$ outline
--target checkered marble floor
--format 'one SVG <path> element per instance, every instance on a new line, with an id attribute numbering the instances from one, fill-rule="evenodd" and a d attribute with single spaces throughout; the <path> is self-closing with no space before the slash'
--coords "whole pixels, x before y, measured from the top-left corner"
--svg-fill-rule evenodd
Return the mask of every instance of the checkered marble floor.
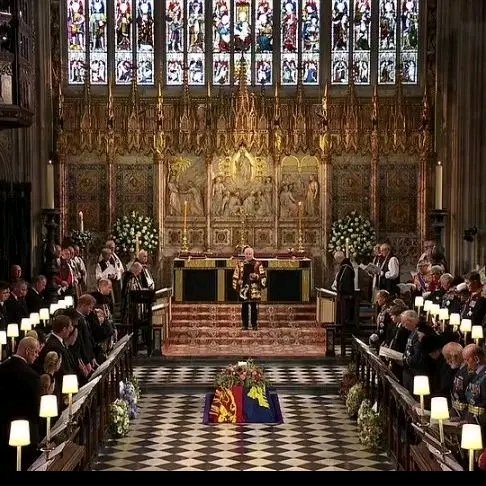
<path id="1" fill-rule="evenodd" d="M 284 423 L 276 426 L 261 424 L 237 425 L 204 425 L 202 421 L 205 393 L 167 393 L 163 394 L 145 394 L 140 401 L 140 415 L 132 423 L 127 437 L 110 443 L 100 451 L 99 460 L 93 467 L 97 470 L 111 470 L 130 471 L 135 470 L 186 471 L 221 470 L 229 471 L 250 470 L 340 471 L 361 470 L 389 470 L 393 468 L 384 453 L 377 454 L 367 450 L 357 442 L 357 425 L 348 418 L 344 406 L 336 395 L 294 394 L 279 393 Z M 181 369 L 179 376 L 190 375 L 193 371 Z M 212 369 L 199 376 L 209 380 Z"/>
<path id="2" fill-rule="evenodd" d="M 225 362 L 220 365 L 214 364 L 209 365 L 201 364 L 175 365 L 140 365 L 135 368 L 135 374 L 144 389 L 149 389 L 155 387 L 198 385 L 206 385 L 210 387 L 214 384 L 216 374 L 227 364 Z M 338 387 L 346 366 L 342 364 L 311 364 L 307 365 L 277 364 L 272 363 L 266 364 L 260 362 L 265 370 L 265 375 L 273 386 L 287 386 L 314 387 L 325 386 Z"/>

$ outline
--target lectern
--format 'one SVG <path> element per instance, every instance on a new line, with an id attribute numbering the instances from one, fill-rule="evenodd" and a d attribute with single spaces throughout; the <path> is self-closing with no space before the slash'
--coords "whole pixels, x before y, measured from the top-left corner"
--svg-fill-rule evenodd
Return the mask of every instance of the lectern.
<path id="1" fill-rule="evenodd" d="M 326 335 L 326 356 L 335 356 L 335 341 L 337 293 L 328 289 L 320 288 L 316 288 L 317 297 L 316 302 L 317 307 L 316 312 L 316 321 L 324 327 Z"/>
<path id="2" fill-rule="evenodd" d="M 152 304 L 155 300 L 155 291 L 150 289 L 143 289 L 129 291 L 128 300 L 129 323 L 131 323 L 133 330 L 133 346 L 134 354 L 137 354 L 138 350 L 139 336 L 139 331 L 141 331 L 143 342 L 144 340 L 147 348 L 147 356 L 151 355 L 153 351 L 152 346 Z"/>

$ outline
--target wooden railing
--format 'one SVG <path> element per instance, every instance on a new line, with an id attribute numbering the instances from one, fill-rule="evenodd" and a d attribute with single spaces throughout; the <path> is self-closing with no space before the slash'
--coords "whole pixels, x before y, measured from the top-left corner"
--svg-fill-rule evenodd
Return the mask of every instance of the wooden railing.
<path id="1" fill-rule="evenodd" d="M 384 432 L 385 446 L 399 470 L 462 470 L 462 466 L 458 463 L 451 453 L 441 446 L 434 429 L 423 426 L 418 412 L 420 405 L 398 381 L 378 355 L 367 345 L 353 336 L 352 356 L 357 376 L 366 389 L 367 395 L 372 403 L 376 402 L 384 418 L 385 427 Z"/>
<path id="2" fill-rule="evenodd" d="M 170 335 L 170 325 L 172 318 L 172 296 L 173 292 L 172 287 L 168 287 L 157 290 L 155 294 L 156 296 L 156 303 L 152 306 L 153 320 L 154 346 L 155 351 L 160 350 L 162 345 L 168 342 Z"/>
<path id="3" fill-rule="evenodd" d="M 100 446 L 108 435 L 108 430 L 110 419 L 110 406 L 119 396 L 119 385 L 121 381 L 131 377 L 133 373 L 132 362 L 131 335 L 126 335 L 117 343 L 105 362 L 100 366 L 90 378 L 89 382 L 80 389 L 73 402 L 73 420 L 68 422 L 68 409 L 65 409 L 56 422 L 52 430 L 52 441 L 54 445 L 65 444 L 63 451 L 50 462 L 45 453 L 34 463 L 33 467 L 40 466 L 45 467 L 49 470 L 84 470 L 88 468 L 97 455 Z"/>

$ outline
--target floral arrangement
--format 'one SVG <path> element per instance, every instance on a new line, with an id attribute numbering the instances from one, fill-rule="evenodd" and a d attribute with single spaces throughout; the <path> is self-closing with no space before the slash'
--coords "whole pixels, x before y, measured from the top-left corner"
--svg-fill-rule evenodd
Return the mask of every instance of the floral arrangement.
<path id="1" fill-rule="evenodd" d="M 137 391 L 133 383 L 127 379 L 124 381 L 120 382 L 120 398 L 126 402 L 128 409 L 129 418 L 133 419 L 137 417 L 139 410 L 137 405 L 138 401 Z"/>
<path id="2" fill-rule="evenodd" d="M 356 417 L 362 402 L 366 397 L 366 393 L 364 388 L 361 383 L 357 383 L 352 386 L 350 390 L 346 399 L 346 407 L 349 417 Z"/>
<path id="3" fill-rule="evenodd" d="M 141 388 L 138 379 L 137 380 L 136 376 L 132 376 L 131 380 L 130 381 L 133 386 L 135 391 L 135 395 L 138 401 L 140 399 L 141 395 Z"/>
<path id="4" fill-rule="evenodd" d="M 343 400 L 346 400 L 349 392 L 352 387 L 358 382 L 358 376 L 357 376 L 354 363 L 351 363 L 348 368 L 344 373 L 341 381 L 339 393 Z"/>
<path id="5" fill-rule="evenodd" d="M 90 231 L 86 231 L 74 230 L 71 233 L 71 239 L 73 243 L 73 244 L 77 245 L 81 248 L 88 248 L 93 241 L 94 240 L 94 236 Z"/>
<path id="6" fill-rule="evenodd" d="M 121 399 L 116 399 L 110 406 L 110 423 L 109 427 L 112 436 L 118 438 L 126 436 L 128 432 L 130 419 L 129 414 L 129 407 L 126 401 Z"/>
<path id="7" fill-rule="evenodd" d="M 268 382 L 265 377 L 263 368 L 257 365 L 250 359 L 229 365 L 216 375 L 216 384 L 218 387 L 229 388 L 236 386 L 241 385 L 248 389 L 255 387 L 262 387 L 268 384 Z"/>
<path id="8" fill-rule="evenodd" d="M 331 237 L 327 247 L 329 252 L 342 251 L 346 251 L 346 240 L 348 240 L 348 246 L 350 255 L 362 258 L 368 257 L 372 254 L 373 248 L 376 242 L 376 234 L 372 226 L 370 221 L 353 211 L 348 215 L 332 224 Z"/>
<path id="9" fill-rule="evenodd" d="M 358 437 L 361 444 L 373 450 L 377 450 L 381 448 L 383 444 L 383 427 L 384 427 L 382 415 L 374 410 L 369 399 L 362 400 L 362 402 L 358 412 L 358 417 L 357 421 L 358 425 Z"/>
<path id="10" fill-rule="evenodd" d="M 112 231 L 113 237 L 121 254 L 127 254 L 134 253 L 138 247 L 149 251 L 155 251 L 158 243 L 158 231 L 151 217 L 140 215 L 137 211 L 133 211 L 127 216 L 119 217 L 115 223 Z"/>

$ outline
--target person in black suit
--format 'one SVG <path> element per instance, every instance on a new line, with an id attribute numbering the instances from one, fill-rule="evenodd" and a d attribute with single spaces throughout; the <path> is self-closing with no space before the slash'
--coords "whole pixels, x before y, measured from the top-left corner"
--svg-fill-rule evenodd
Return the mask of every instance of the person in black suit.
<path id="1" fill-rule="evenodd" d="M 42 275 L 37 275 L 33 280 L 33 282 L 27 292 L 26 299 L 25 297 L 27 308 L 30 313 L 38 313 L 40 309 L 46 307 L 47 305 L 44 300 L 43 293 L 46 287 L 47 282 L 46 277 Z"/>
<path id="2" fill-rule="evenodd" d="M 26 305 L 25 297 L 27 293 L 27 284 L 24 280 L 20 280 L 16 282 L 11 290 L 10 296 L 5 305 L 6 305 L 7 315 L 9 323 L 16 323 L 20 324 L 22 318 L 29 317 L 29 312 Z"/>
<path id="3" fill-rule="evenodd" d="M 334 253 L 334 258 L 339 267 L 335 280 L 332 287 L 337 293 L 337 317 L 336 322 L 344 326 L 348 325 L 353 321 L 354 311 L 355 287 L 354 281 L 355 279 L 355 272 L 350 261 L 341 250 Z"/>
<path id="4" fill-rule="evenodd" d="M 10 296 L 10 290 L 8 282 L 3 282 L 3 280 L 0 284 L 0 330 L 6 330 L 7 328 L 8 321 L 6 303 Z"/>
<path id="5" fill-rule="evenodd" d="M 8 445 L 11 421 L 22 419 L 28 420 L 30 425 L 30 438 L 31 444 L 22 449 L 22 470 L 26 470 L 39 454 L 37 449 L 40 441 L 39 429 L 40 425 L 39 417 L 40 399 L 40 375 L 30 367 L 39 354 L 39 343 L 34 337 L 25 337 L 19 343 L 16 353 L 0 365 L 0 466 L 0 470 L 16 470 L 16 448 Z"/>
<path id="6" fill-rule="evenodd" d="M 56 315 L 52 324 L 52 332 L 34 363 L 34 367 L 40 374 L 43 373 L 45 356 L 51 351 L 55 351 L 58 355 L 62 357 L 62 364 L 59 370 L 55 375 L 56 384 L 55 393 L 57 395 L 59 403 L 61 403 L 62 377 L 68 374 L 77 374 L 78 364 L 75 362 L 66 342 L 69 338 L 74 330 L 71 319 L 65 315 Z"/>

